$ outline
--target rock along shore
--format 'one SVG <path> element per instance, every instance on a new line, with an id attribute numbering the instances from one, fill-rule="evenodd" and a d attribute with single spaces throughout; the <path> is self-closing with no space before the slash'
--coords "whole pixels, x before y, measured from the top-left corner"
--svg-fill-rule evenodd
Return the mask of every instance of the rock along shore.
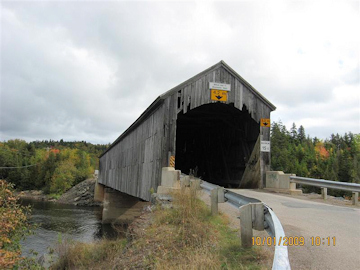
<path id="1" fill-rule="evenodd" d="M 88 179 L 81 182 L 70 189 L 66 192 L 57 200 L 49 197 L 49 196 L 38 190 L 28 190 L 19 192 L 18 194 L 20 198 L 29 199 L 39 200 L 44 201 L 51 201 L 59 203 L 76 205 L 79 206 L 99 206 L 103 205 L 99 202 L 95 202 L 94 199 L 95 179 Z"/>

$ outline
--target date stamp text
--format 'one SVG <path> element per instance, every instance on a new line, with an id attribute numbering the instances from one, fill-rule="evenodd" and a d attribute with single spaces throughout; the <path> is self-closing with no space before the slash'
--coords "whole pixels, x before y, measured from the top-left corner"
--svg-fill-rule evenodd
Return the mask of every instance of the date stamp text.
<path id="1" fill-rule="evenodd" d="M 335 236 L 331 237 L 330 236 L 326 237 L 314 236 L 307 238 L 300 236 L 278 237 L 279 238 L 267 236 L 269 237 L 252 237 L 252 245 L 255 246 L 303 246 L 307 245 L 316 246 L 336 246 L 336 238 Z"/>

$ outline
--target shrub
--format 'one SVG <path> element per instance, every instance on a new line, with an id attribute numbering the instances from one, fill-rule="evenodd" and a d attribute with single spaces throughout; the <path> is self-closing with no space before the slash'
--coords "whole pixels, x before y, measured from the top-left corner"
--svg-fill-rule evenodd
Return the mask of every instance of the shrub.
<path id="1" fill-rule="evenodd" d="M 0 180 L 0 269 L 6 269 L 13 268 L 21 260 L 20 240 L 30 232 L 27 216 L 30 212 L 30 208 L 21 206 L 17 202 L 18 198 L 14 194 L 12 184 L 8 183 L 4 180 Z"/>

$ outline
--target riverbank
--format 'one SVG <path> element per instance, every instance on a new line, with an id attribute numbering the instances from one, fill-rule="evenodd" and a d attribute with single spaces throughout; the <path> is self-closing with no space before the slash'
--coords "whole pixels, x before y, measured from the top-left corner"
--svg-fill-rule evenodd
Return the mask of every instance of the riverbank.
<path id="1" fill-rule="evenodd" d="M 56 199 L 48 195 L 43 193 L 43 191 L 39 190 L 25 190 L 23 191 L 19 191 L 15 192 L 15 195 L 22 199 L 26 199 L 40 201 L 56 201 Z"/>
<path id="2" fill-rule="evenodd" d="M 112 240 L 103 240 L 88 244 L 76 243 L 70 246 L 61 254 L 60 259 L 51 269 L 178 269 L 268 269 L 268 256 L 259 248 L 245 249 L 241 248 L 238 231 L 230 228 L 227 215 L 211 216 L 210 210 L 202 201 L 188 191 L 173 194 L 174 199 L 171 207 L 163 207 L 159 205 L 154 205 L 147 207 L 141 216 L 128 226 L 126 239 Z"/>
<path id="3" fill-rule="evenodd" d="M 151 207 L 145 207 L 143 214 L 130 224 L 126 232 L 126 237 L 115 240 L 103 239 L 88 243 L 63 240 L 53 244 L 52 249 L 59 258 L 58 262 L 48 262 L 53 256 L 43 255 L 39 262 L 47 267 L 51 263 L 51 269 L 181 269 L 268 269 L 269 255 L 260 248 L 246 249 L 241 248 L 239 238 L 239 229 L 231 228 L 229 218 L 222 214 L 216 217 L 210 215 L 209 207 L 197 198 L 188 193 L 174 194 L 173 204 L 157 205 L 153 201 Z M 92 206 L 95 180 L 89 179 L 80 183 L 61 196 L 56 202 L 66 204 Z M 40 200 L 47 200 L 40 191 L 23 192 L 23 196 L 29 194 Z M 64 229 L 63 234 L 67 233 L 70 229 Z M 83 220 L 77 213 L 77 218 Z M 125 230 L 119 226 L 118 230 Z"/>
<path id="4" fill-rule="evenodd" d="M 62 195 L 56 202 L 61 203 L 68 204 L 72 204 L 78 206 L 101 206 L 101 203 L 99 202 L 94 201 L 94 193 L 96 180 L 94 179 L 87 179 L 73 187 Z"/>
<path id="5" fill-rule="evenodd" d="M 57 258 L 57 252 L 56 251 L 61 244 L 69 242 L 75 242 L 90 243 L 98 241 L 103 238 L 116 238 L 117 232 L 109 225 L 105 225 L 101 223 L 102 207 L 75 206 L 71 204 L 65 204 L 53 202 L 37 200 L 31 200 L 21 199 L 22 206 L 31 206 L 31 214 L 28 218 L 30 224 L 36 224 L 32 231 L 34 233 L 28 236 L 20 242 L 21 248 L 22 256 L 35 262 L 38 262 L 48 270 L 52 261 L 56 261 L 52 258 Z M 23 269 L 31 269 L 24 267 Z"/>
<path id="6" fill-rule="evenodd" d="M 27 199 L 42 201 L 48 201 L 55 202 L 63 204 L 71 204 L 77 206 L 101 206 L 101 202 L 95 202 L 94 199 L 95 179 L 88 179 L 81 182 L 73 187 L 63 194 L 58 198 L 54 198 L 53 196 L 45 194 L 40 190 L 27 190 L 18 192 L 17 194 L 20 198 Z"/>

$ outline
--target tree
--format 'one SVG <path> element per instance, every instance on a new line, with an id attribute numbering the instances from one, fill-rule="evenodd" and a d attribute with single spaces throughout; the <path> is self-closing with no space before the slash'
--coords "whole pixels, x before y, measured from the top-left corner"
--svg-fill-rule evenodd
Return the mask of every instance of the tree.
<path id="1" fill-rule="evenodd" d="M 290 129 L 291 138 L 293 142 L 296 142 L 297 140 L 298 135 L 295 123 L 293 123 L 292 126 L 291 131 Z"/>
<path id="2" fill-rule="evenodd" d="M 272 157 L 271 166 L 273 170 L 280 170 L 285 172 L 289 172 L 290 161 L 290 157 L 289 144 L 290 136 L 286 129 L 285 124 L 284 126 L 281 121 L 278 123 L 274 122 L 271 127 L 271 137 Z"/>
<path id="3" fill-rule="evenodd" d="M 351 161 L 351 158 L 350 153 L 347 149 L 340 151 L 339 164 L 339 170 L 338 172 L 339 180 L 343 182 L 353 182 L 353 176 L 354 174 L 353 169 L 353 165 Z"/>
<path id="4" fill-rule="evenodd" d="M 301 124 L 298 130 L 298 135 L 297 137 L 299 142 L 302 143 L 305 141 L 306 137 L 305 130 L 303 126 Z"/>
<path id="5" fill-rule="evenodd" d="M 73 184 L 75 178 L 76 170 L 75 166 L 71 160 L 66 160 L 61 162 L 59 162 L 61 163 L 57 166 L 51 179 L 50 192 L 52 193 L 61 194 L 71 188 Z"/>
<path id="6" fill-rule="evenodd" d="M 39 178 L 40 182 L 39 184 L 44 188 L 44 192 L 49 193 L 50 191 L 51 181 L 54 173 L 57 166 L 57 160 L 55 154 L 52 152 L 50 152 L 44 163 L 42 165 L 40 179 Z"/>
<path id="7" fill-rule="evenodd" d="M 272 124 L 271 135 L 271 155 L 272 157 L 271 166 L 273 170 L 280 170 L 289 173 L 294 173 L 299 176 L 339 181 L 360 183 L 360 134 L 345 133 L 344 136 L 331 134 L 330 139 L 323 141 L 316 138 L 313 139 L 306 135 L 303 125 L 296 132 L 296 126 L 294 122 L 289 133 L 281 122 Z M 343 195 L 347 192 L 339 191 L 329 190 L 329 194 L 336 195 Z M 313 191 L 317 189 L 304 186 L 305 191 Z"/>
<path id="8" fill-rule="evenodd" d="M 77 150 L 77 160 L 75 164 L 77 170 L 75 180 L 75 184 L 76 184 L 86 179 L 94 172 L 94 168 L 91 166 L 90 161 L 90 155 L 84 151 L 80 150 Z"/>
<path id="9" fill-rule="evenodd" d="M 354 182 L 360 184 L 360 134 L 356 134 L 355 136 L 354 134 L 354 139 L 351 147 L 354 151 L 355 152 L 353 161 L 354 173 Z"/>

